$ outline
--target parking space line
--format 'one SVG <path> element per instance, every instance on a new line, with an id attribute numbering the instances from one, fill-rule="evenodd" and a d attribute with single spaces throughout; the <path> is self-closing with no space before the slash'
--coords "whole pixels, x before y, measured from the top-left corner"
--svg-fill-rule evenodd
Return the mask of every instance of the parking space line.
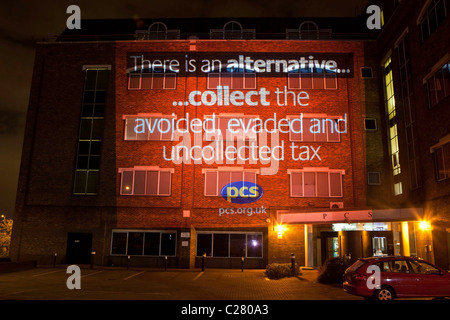
<path id="1" fill-rule="evenodd" d="M 61 272 L 64 270 L 55 270 L 57 271 L 53 271 L 37 274 L 32 276 L 32 277 L 36 277 L 45 275 L 59 272 Z"/>
<path id="2" fill-rule="evenodd" d="M 143 272 L 139 272 L 129 276 L 123 279 L 123 280 L 127 280 L 133 277 L 137 276 L 146 272 L 147 271 L 141 271 Z"/>
<path id="3" fill-rule="evenodd" d="M 106 270 L 102 270 L 100 271 L 99 271 L 91 273 L 84 275 L 81 276 L 81 278 L 97 274 L 104 272 Z"/>
<path id="4" fill-rule="evenodd" d="M 201 277 L 204 273 L 203 271 L 199 273 L 193 280 L 194 281 Z"/>

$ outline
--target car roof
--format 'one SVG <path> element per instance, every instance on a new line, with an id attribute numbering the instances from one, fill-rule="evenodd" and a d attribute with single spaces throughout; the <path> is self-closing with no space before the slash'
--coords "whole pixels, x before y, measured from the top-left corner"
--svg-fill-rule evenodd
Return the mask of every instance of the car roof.
<path id="1" fill-rule="evenodd" d="M 361 260 L 369 262 L 377 261 L 394 260 L 402 259 L 407 260 L 424 260 L 418 257 L 407 256 L 403 256 L 395 255 L 397 256 L 392 255 L 394 256 L 381 256 L 379 257 L 377 256 L 371 257 L 362 258 L 358 259 Z"/>

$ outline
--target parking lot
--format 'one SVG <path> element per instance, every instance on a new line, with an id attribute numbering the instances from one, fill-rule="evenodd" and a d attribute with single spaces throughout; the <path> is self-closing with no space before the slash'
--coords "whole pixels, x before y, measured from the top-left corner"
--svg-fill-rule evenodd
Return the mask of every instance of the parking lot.
<path id="1" fill-rule="evenodd" d="M 98 268 L 81 267 L 80 279 L 81 289 L 68 289 L 66 281 L 72 274 L 66 273 L 66 267 L 62 266 L 57 268 L 40 267 L 25 271 L 0 274 L 0 300 L 7 300 L 178 300 L 360 300 L 362 299 L 345 293 L 341 287 L 320 284 L 315 281 L 318 272 L 314 270 L 303 271 L 302 276 L 275 280 L 270 280 L 264 276 L 264 270 L 252 270 L 208 269 L 203 272 L 199 269 L 193 270 L 169 270 L 110 268 Z"/>

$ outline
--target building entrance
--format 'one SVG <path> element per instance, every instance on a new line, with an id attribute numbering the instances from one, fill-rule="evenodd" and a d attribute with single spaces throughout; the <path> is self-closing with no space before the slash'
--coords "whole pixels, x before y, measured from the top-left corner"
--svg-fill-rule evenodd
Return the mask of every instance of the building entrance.
<path id="1" fill-rule="evenodd" d="M 68 233 L 67 247 L 66 258 L 66 264 L 90 264 L 92 245 L 92 233 Z"/>

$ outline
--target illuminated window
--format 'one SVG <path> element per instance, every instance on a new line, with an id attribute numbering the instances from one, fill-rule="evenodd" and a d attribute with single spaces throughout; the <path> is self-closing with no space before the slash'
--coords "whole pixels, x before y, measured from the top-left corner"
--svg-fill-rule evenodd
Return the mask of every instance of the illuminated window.
<path id="1" fill-rule="evenodd" d="M 435 162 L 436 174 L 436 178 L 438 181 L 443 180 L 450 178 L 450 143 L 447 143 L 442 146 L 433 149 L 433 153 Z"/>
<path id="2" fill-rule="evenodd" d="M 154 167 L 135 167 L 130 169 L 124 168 L 119 169 L 119 173 L 121 173 L 121 187 L 120 194 L 124 195 L 160 196 L 171 196 L 172 176 L 174 169 L 170 169 Z"/>
<path id="3" fill-rule="evenodd" d="M 227 185 L 233 182 L 243 181 L 253 183 L 256 185 L 258 170 L 250 169 L 212 169 L 204 169 L 203 173 L 205 177 L 204 180 L 204 196 L 220 196 L 222 188 Z"/>
<path id="4" fill-rule="evenodd" d="M 343 197 L 342 183 L 344 171 L 342 170 L 333 170 L 323 169 L 314 171 L 310 170 L 291 169 L 287 171 L 290 176 L 290 197 Z"/>
<path id="5" fill-rule="evenodd" d="M 159 115 L 140 114 L 136 115 L 127 115 L 123 117 L 125 120 L 125 127 L 124 140 L 128 141 L 132 141 L 136 140 L 141 141 L 171 141 L 173 138 L 173 120 L 175 116 L 171 115 Z"/>
<path id="6" fill-rule="evenodd" d="M 340 142 L 340 133 L 344 132 L 343 123 L 342 119 L 335 117 L 329 117 L 325 115 L 302 114 L 302 118 L 294 116 L 287 116 L 290 125 L 289 138 L 290 141 L 299 142 Z"/>
<path id="7" fill-rule="evenodd" d="M 259 116 L 255 115 L 231 114 L 221 114 L 217 115 L 214 115 L 214 125 L 212 120 L 206 120 L 212 118 L 212 116 L 206 116 L 205 119 L 206 124 L 205 141 L 214 141 L 218 140 L 231 141 L 256 141 L 257 137 L 257 125 L 260 121 Z"/>
<path id="8" fill-rule="evenodd" d="M 386 106 L 386 111 L 388 120 L 389 132 L 388 130 L 389 144 L 389 153 L 391 158 L 391 162 L 392 170 L 394 177 L 400 174 L 401 170 L 399 156 L 399 147 L 397 127 L 397 122 L 394 93 L 393 76 L 391 59 L 390 56 L 384 65 L 385 88 Z M 401 192 L 401 187 L 400 189 L 396 188 Z"/>
<path id="9" fill-rule="evenodd" d="M 197 241 L 196 256 L 201 257 L 205 253 L 207 257 L 234 257 L 238 258 L 242 257 L 249 258 L 263 258 L 263 234 L 256 232 L 237 233 L 231 232 L 203 232 L 201 231 L 197 233 Z"/>
<path id="10" fill-rule="evenodd" d="M 104 117 L 104 113 L 109 72 L 108 67 L 101 67 L 99 68 L 91 67 L 86 69 L 85 74 L 85 82 L 82 106 L 80 124 L 76 167 L 74 183 L 74 194 L 87 195 L 93 195 L 97 194 L 100 168 L 100 155 L 103 136 Z"/>
<path id="11" fill-rule="evenodd" d="M 399 183 L 395 183 L 394 186 L 394 194 L 395 196 L 403 194 L 402 193 L 402 182 L 397 182 Z"/>
<path id="12" fill-rule="evenodd" d="M 161 60 L 160 63 L 154 63 L 157 61 L 155 60 L 152 65 L 146 60 L 142 60 L 142 64 L 139 68 L 134 67 L 128 70 L 128 90 L 138 90 L 161 89 L 176 89 L 176 73 L 169 70 L 167 66 L 163 66 Z"/>
<path id="13" fill-rule="evenodd" d="M 288 89 L 324 89 L 333 90 L 337 89 L 337 77 L 336 73 L 329 70 L 321 69 L 317 69 L 317 72 L 312 72 L 308 69 L 303 69 L 299 70 L 293 70 L 288 73 Z"/>
<path id="14" fill-rule="evenodd" d="M 155 256 L 176 256 L 176 250 L 177 236 L 176 232 L 170 231 L 162 231 L 136 230 L 132 231 L 124 230 L 114 230 L 112 233 L 111 255 Z"/>
<path id="15" fill-rule="evenodd" d="M 430 108 L 436 106 L 439 102 L 443 100 L 450 95 L 450 61 L 447 61 L 437 72 L 428 79 L 427 84 L 428 100 Z"/>
<path id="16" fill-rule="evenodd" d="M 449 0 L 430 0 L 427 8 L 423 11 L 423 15 L 420 20 L 419 27 L 421 32 L 421 36 L 423 43 L 430 36 L 445 19 L 448 13 L 450 2 Z"/>
<path id="17" fill-rule="evenodd" d="M 214 72 L 208 73 L 207 88 L 210 89 L 217 89 L 219 86 L 223 88 L 227 87 L 229 89 L 256 89 L 256 74 L 254 71 L 242 68 L 236 69 L 230 68 L 232 69 L 223 69 L 218 72 Z"/>

